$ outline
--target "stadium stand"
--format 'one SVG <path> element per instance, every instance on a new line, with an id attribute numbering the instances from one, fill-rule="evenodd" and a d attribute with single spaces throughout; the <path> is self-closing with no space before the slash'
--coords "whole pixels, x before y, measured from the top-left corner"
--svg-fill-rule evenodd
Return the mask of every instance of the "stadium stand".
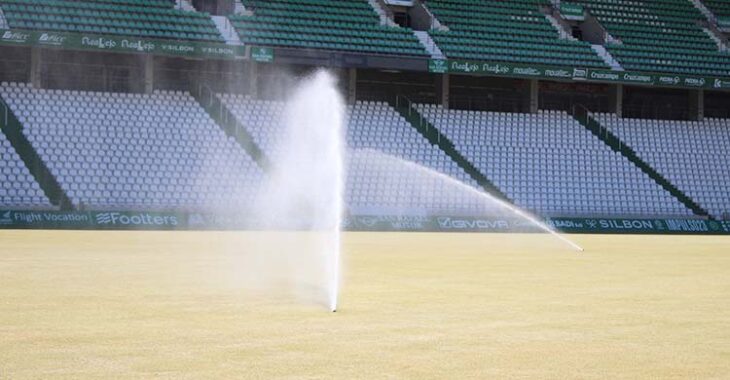
<path id="1" fill-rule="evenodd" d="M 217 42 L 224 42 L 209 14 L 175 9 L 173 2 L 165 0 L 97 0 L 88 1 L 66 0 L 0 0 L 0 4 L 11 29 L 23 29 L 133 36 L 151 38 L 186 40 Z"/>
<path id="2" fill-rule="evenodd" d="M 612 36 L 621 40 L 621 44 L 612 43 L 607 45 L 607 49 L 621 64 L 626 70 L 679 73 L 680 74 L 730 76 L 730 54 L 720 52 L 717 45 L 702 29 L 697 22 L 705 17 L 688 0 L 659 0 L 640 2 L 629 0 L 579 0 L 601 23 Z"/>
<path id="3" fill-rule="evenodd" d="M 496 213 L 495 204 L 487 202 L 465 187 L 435 173 L 440 173 L 473 187 L 478 187 L 477 183 L 462 170 L 459 166 L 437 147 L 432 145 L 390 106 L 382 102 L 368 102 L 362 101 L 348 107 L 347 138 L 349 163 L 348 167 L 347 202 L 349 211 L 360 214 L 395 215 L 407 214 L 411 215 L 449 213 L 453 215 L 463 215 L 484 212 Z M 276 162 L 276 157 L 282 153 L 275 150 L 283 128 L 281 120 L 285 104 L 281 102 L 258 100 L 235 94 L 219 94 L 221 99 L 243 125 L 247 127 L 260 147 Z M 409 163 L 420 164 L 427 169 Z"/>
<path id="4" fill-rule="evenodd" d="M 227 137 L 189 93 L 157 92 L 150 95 L 86 92 L 38 89 L 22 84 L 11 83 L 0 88 L 0 92 L 24 127 L 23 132 L 56 178 L 76 207 L 158 210 L 209 210 L 243 208 L 250 204 L 263 174 L 261 170 L 231 137 Z"/>
<path id="5" fill-rule="evenodd" d="M 566 113 L 557 111 L 542 111 L 538 114 L 527 114 L 449 110 L 433 105 L 417 105 L 418 110 L 450 139 L 460 151 L 517 205 L 539 214 L 553 216 L 691 216 L 692 212 L 619 153 L 613 151 Z"/>
<path id="6" fill-rule="evenodd" d="M 559 34 L 542 13 L 539 7 L 550 5 L 547 0 L 496 1 L 487 3 L 477 0 L 430 0 L 426 3 L 440 22 L 449 27 L 448 31 L 433 30 L 429 32 L 447 57 L 453 59 L 469 59 L 515 63 L 567 66 L 579 66 L 597 68 L 610 68 L 591 48 L 590 43 L 559 38 Z"/>
<path id="7" fill-rule="evenodd" d="M 730 159 L 727 154 L 730 149 L 730 120 L 709 118 L 702 122 L 684 121 L 673 121 L 619 118 L 613 114 L 595 114 L 597 121 L 610 130 L 630 146 L 645 160 L 674 184 L 710 212 L 713 217 L 730 219 Z"/>
<path id="8" fill-rule="evenodd" d="M 347 51 L 375 54 L 390 54 L 428 57 L 429 55 L 410 29 L 380 25 L 380 18 L 365 0 L 347 0 L 343 1 L 309 0 L 300 1 L 288 0 L 243 0 L 244 6 L 255 15 L 237 15 L 228 17 L 238 32 L 243 43 L 255 45 Z"/>
<path id="9" fill-rule="evenodd" d="M 54 208 L 20 157 L 4 134 L 0 132 L 0 169 L 0 207 L 11 208 L 51 209 Z"/>
<path id="10" fill-rule="evenodd" d="M 703 2 L 708 9 L 716 16 L 725 17 L 730 17 L 730 3 L 726 0 L 703 0 Z"/>

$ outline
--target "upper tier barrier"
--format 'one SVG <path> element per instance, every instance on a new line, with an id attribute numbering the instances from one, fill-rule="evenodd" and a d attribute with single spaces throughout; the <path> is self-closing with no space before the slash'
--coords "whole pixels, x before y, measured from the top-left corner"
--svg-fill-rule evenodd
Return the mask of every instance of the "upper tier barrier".
<path id="1" fill-rule="evenodd" d="M 0 32 L 0 45 L 21 46 L 34 46 L 52 48 L 59 48 L 71 50 L 89 50 L 122 53 L 137 53 L 172 56 L 178 56 L 190 58 L 230 59 L 242 59 L 245 55 L 245 50 L 243 46 L 222 43 L 175 40 L 168 40 L 141 38 L 132 36 L 104 35 L 80 33 L 68 33 L 45 31 L 34 31 L 13 29 Z"/>
<path id="2" fill-rule="evenodd" d="M 465 74 L 474 75 L 553 80 L 580 82 L 592 82 L 647 86 L 699 89 L 730 90 L 730 77 L 673 74 L 669 73 L 658 73 L 593 69 L 578 67 L 560 67 L 539 65 L 513 64 L 494 62 L 471 61 L 461 60 L 429 60 L 429 72 L 436 73 Z"/>

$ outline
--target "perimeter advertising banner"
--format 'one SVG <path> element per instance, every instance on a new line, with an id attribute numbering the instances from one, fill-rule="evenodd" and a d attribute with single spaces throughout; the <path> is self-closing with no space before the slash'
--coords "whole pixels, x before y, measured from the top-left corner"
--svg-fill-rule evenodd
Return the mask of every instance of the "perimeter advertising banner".
<path id="1" fill-rule="evenodd" d="M 476 75 L 514 77 L 525 78 L 601 82 L 654 86 L 678 87 L 702 89 L 730 89 L 730 78 L 663 74 L 595 69 L 572 67 L 552 67 L 548 66 L 498 63 L 457 60 L 429 60 L 429 71 L 433 73 L 456 73 Z"/>
<path id="2" fill-rule="evenodd" d="M 8 210 L 0 212 L 0 228 L 37 229 L 68 229 L 75 230 L 102 229 L 163 230 L 186 229 L 188 225 L 188 215 L 181 213 L 139 212 L 95 211 L 29 211 Z"/>
<path id="3" fill-rule="evenodd" d="M 0 44 L 9 45 L 53 47 L 76 50 L 90 50 L 129 53 L 142 53 L 160 55 L 181 56 L 195 58 L 236 59 L 245 57 L 245 50 L 243 46 L 229 45 L 221 43 L 210 43 L 176 40 L 160 40 L 131 37 L 75 33 L 15 30 L 0 31 Z"/>
<path id="4" fill-rule="evenodd" d="M 78 230 L 246 230 L 256 223 L 245 215 L 235 214 L 111 211 L 48 211 L 6 210 L 0 212 L 0 229 L 55 229 Z M 449 216 L 394 216 L 350 215 L 344 219 L 344 229 L 350 231 L 446 232 L 472 232 L 493 233 L 540 232 L 539 228 L 530 222 L 520 219 Z M 730 235 L 730 221 L 712 221 L 697 219 L 634 219 L 612 218 L 548 218 L 543 221 L 549 226 L 557 230 L 568 233 L 599 233 L 642 234 L 699 234 Z"/>
<path id="5" fill-rule="evenodd" d="M 382 216 L 350 216 L 346 224 L 347 230 L 356 231 L 415 231 L 438 232 L 541 232 L 539 228 L 533 224 L 524 220 L 515 219 L 441 216 L 430 217 Z M 730 234 L 730 222 L 723 222 L 694 219 L 633 219 L 611 218 L 547 218 L 543 221 L 552 228 L 567 233 L 598 233 L 647 234 Z"/>

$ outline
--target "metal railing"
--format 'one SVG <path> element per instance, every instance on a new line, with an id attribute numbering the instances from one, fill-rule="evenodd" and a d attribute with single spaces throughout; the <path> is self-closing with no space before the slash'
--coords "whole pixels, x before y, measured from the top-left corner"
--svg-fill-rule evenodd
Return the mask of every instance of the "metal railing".
<path id="1" fill-rule="evenodd" d="M 238 119 L 231 110 L 226 107 L 223 102 L 209 86 L 198 82 L 197 88 L 191 89 L 200 104 L 224 131 L 229 135 L 235 138 L 238 142 L 254 159 L 262 169 L 267 170 L 271 167 L 271 163 L 266 155 L 263 151 L 257 144 L 246 128 Z"/>
<path id="2" fill-rule="evenodd" d="M 241 133 L 241 125 L 232 113 L 224 105 L 221 99 L 218 98 L 216 94 L 207 84 L 199 83 L 197 87 L 197 93 L 200 103 L 207 109 L 212 110 L 213 116 L 217 117 L 221 124 L 232 134 L 237 138 L 239 138 Z"/>
<path id="3" fill-rule="evenodd" d="M 417 122 L 417 128 L 422 131 L 428 136 L 430 133 L 435 132 L 431 127 L 431 125 L 429 121 L 421 115 L 421 113 L 416 110 L 414 104 L 410 99 L 403 95 L 396 95 L 395 104 L 397 108 L 404 108 L 409 118 Z M 436 139 L 440 144 L 440 132 L 436 135 Z"/>
<path id="4" fill-rule="evenodd" d="M 0 126 L 0 128 L 5 128 L 8 124 L 8 118 L 9 110 L 8 106 L 3 102 L 5 101 L 0 100 L 0 105 L 2 105 L 2 116 L 0 117 L 0 121 L 2 121 L 2 123 Z"/>
<path id="5" fill-rule="evenodd" d="M 608 128 L 599 123 L 594 119 L 592 117 L 592 112 L 585 106 L 581 104 L 574 104 L 573 106 L 572 113 L 573 117 L 584 125 L 594 130 L 600 138 L 609 143 L 614 142 L 619 152 L 624 152 L 625 147 L 622 141 L 615 136 Z"/>

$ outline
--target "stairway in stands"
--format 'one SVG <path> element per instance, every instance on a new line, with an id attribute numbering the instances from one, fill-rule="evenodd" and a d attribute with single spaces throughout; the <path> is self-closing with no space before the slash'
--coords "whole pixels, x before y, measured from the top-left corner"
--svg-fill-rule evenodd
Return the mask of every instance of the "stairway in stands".
<path id="1" fill-rule="evenodd" d="M 518 206 L 539 215 L 574 217 L 684 217 L 693 215 L 691 210 L 655 182 L 625 157 L 612 150 L 565 112 L 542 110 L 535 114 L 460 110 L 448 109 L 432 104 L 418 104 L 417 109 L 438 131 L 438 135 L 446 136 L 460 156 L 498 187 Z"/>
<path id="2" fill-rule="evenodd" d="M 9 27 L 7 21 L 3 12 L 2 8 L 0 8 L 0 29 L 8 29 Z"/>
<path id="3" fill-rule="evenodd" d="M 577 106 L 574 115 L 575 120 L 596 136 L 612 149 L 625 157 L 644 172 L 648 176 L 673 196 L 681 202 L 697 216 L 706 217 L 710 216 L 707 210 L 702 207 L 686 194 L 666 178 L 657 170 L 641 157 L 637 153 L 632 147 L 628 145 L 609 129 L 604 126 L 585 109 Z"/>
<path id="4" fill-rule="evenodd" d="M 488 193 L 501 200 L 512 203 L 508 196 L 501 190 L 471 163 L 465 156 L 461 154 L 452 141 L 425 117 L 419 111 L 416 105 L 403 96 L 399 96 L 392 106 L 420 133 L 433 144 L 436 145 L 453 160 L 475 181 Z"/>
<path id="5" fill-rule="evenodd" d="M 53 208 L 65 210 L 72 208 L 72 203 L 54 176 L 23 133 L 23 127 L 13 111 L 3 98 L 4 91 L 0 91 L 0 125 L 2 129 L 0 133 L 3 147 L 2 172 L 6 171 L 6 166 L 11 165 L 7 173 L 13 177 L 6 181 L 4 173 L 1 188 L 6 184 L 16 185 L 20 183 L 21 189 L 13 189 L 16 194 L 0 194 L 0 206 L 20 206 L 24 208 Z M 10 150 L 5 141 L 9 142 L 13 149 Z M 5 193 L 6 189 L 0 189 L 0 193 Z M 27 196 L 28 200 L 19 201 Z M 25 166 L 18 165 L 21 161 Z"/>
<path id="6" fill-rule="evenodd" d="M 237 142 L 254 160 L 261 169 L 265 171 L 269 169 L 271 163 L 270 159 L 257 143 L 246 127 L 227 105 L 223 103 L 222 99 L 206 86 L 200 85 L 192 94 L 199 104 L 208 114 L 223 130 L 227 135 L 233 137 Z"/>
<path id="7" fill-rule="evenodd" d="M 674 187 L 678 195 L 689 199 L 685 203 L 692 206 L 697 214 L 704 213 L 718 219 L 730 219 L 730 179 L 728 173 L 730 158 L 727 153 L 730 148 L 730 119 L 706 118 L 702 121 L 657 120 L 620 118 L 612 114 L 596 113 L 591 116 L 609 138 L 620 141 L 623 151 L 635 154 L 653 170 L 660 172 L 662 177 Z"/>
<path id="8" fill-rule="evenodd" d="M 429 53 L 432 59 L 446 59 L 446 57 L 435 42 L 426 31 L 413 31 L 414 35 L 416 36 L 419 41 Z"/>

